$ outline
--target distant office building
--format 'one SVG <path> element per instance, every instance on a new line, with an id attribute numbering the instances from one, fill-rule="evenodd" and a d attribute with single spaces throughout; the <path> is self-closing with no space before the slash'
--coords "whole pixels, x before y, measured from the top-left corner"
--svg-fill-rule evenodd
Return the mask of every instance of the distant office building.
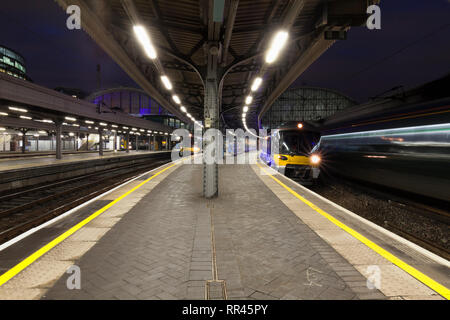
<path id="1" fill-rule="evenodd" d="M 0 72 L 25 80 L 32 80 L 26 75 L 25 59 L 18 53 L 13 50 L 1 45 L 0 46 Z"/>

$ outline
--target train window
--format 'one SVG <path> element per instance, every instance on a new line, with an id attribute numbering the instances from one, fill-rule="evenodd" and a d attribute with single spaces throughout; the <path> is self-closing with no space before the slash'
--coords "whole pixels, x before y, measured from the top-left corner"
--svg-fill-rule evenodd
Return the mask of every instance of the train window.
<path id="1" fill-rule="evenodd" d="M 280 148 L 281 153 L 292 154 L 306 154 L 310 153 L 312 149 L 317 143 L 320 137 L 317 133 L 311 132 L 301 132 L 303 133 L 295 132 L 283 132 L 281 140 L 282 142 Z"/>

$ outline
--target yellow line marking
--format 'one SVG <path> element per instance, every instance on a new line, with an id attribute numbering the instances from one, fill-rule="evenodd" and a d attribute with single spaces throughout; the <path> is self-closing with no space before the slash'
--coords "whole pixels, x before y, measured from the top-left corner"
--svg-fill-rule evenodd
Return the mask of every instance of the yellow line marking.
<path id="1" fill-rule="evenodd" d="M 77 224 L 38 250 L 32 254 L 12 268 L 0 276 L 0 287 L 29 266 L 39 258 L 77 231 L 83 227 L 98 216 L 117 203 L 129 195 L 154 178 L 169 169 L 175 166 L 178 163 L 175 163 L 164 169 L 156 173 L 152 176 L 122 195 L 117 198 L 88 217 Z"/>
<path id="2" fill-rule="evenodd" d="M 342 229 L 373 250 L 377 253 L 391 262 L 430 288 L 444 297 L 448 300 L 450 299 L 450 290 L 413 267 L 409 265 L 373 242 L 324 211 L 297 193 L 292 189 L 271 174 L 259 164 L 257 164 L 260 168 L 262 170 L 269 175 L 269 176 L 293 195 L 317 212 Z"/>

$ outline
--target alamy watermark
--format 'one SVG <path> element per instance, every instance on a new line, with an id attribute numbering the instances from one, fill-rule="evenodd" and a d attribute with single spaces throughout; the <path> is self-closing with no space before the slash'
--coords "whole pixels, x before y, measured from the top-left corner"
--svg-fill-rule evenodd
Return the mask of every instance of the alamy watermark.
<path id="1" fill-rule="evenodd" d="M 188 163 L 201 164 L 256 164 L 258 159 L 258 155 L 266 153 L 279 154 L 279 140 L 275 135 L 269 140 L 266 129 L 259 129 L 258 135 L 254 129 L 245 130 L 241 129 L 234 130 L 229 129 L 224 133 L 217 129 L 211 128 L 203 132 L 199 126 L 195 126 L 194 136 L 186 129 L 177 129 L 172 133 L 171 140 L 176 143 L 172 150 L 172 161 L 176 161 L 185 156 Z M 203 157 L 188 157 L 188 156 L 201 153 Z"/>
<path id="2" fill-rule="evenodd" d="M 375 265 L 369 265 L 366 270 L 366 274 L 368 275 L 366 283 L 368 289 L 380 289 L 381 287 L 381 271 L 379 266 Z"/>
<path id="3" fill-rule="evenodd" d="M 67 269 L 66 273 L 71 275 L 67 278 L 66 283 L 66 285 L 67 289 L 72 290 L 77 289 L 75 290 L 80 290 L 81 288 L 81 271 L 80 267 L 76 265 L 72 265 Z"/>
<path id="4" fill-rule="evenodd" d="M 80 30 L 81 28 L 81 10 L 79 6 L 75 5 L 71 5 L 67 7 L 66 13 L 71 16 L 67 17 L 66 25 L 69 30 Z"/>
<path id="5" fill-rule="evenodd" d="M 366 25 L 369 30 L 372 30 L 377 29 L 377 30 L 381 29 L 381 10 L 379 6 L 377 5 L 369 5 L 367 9 L 367 14 L 370 14 L 366 22 Z"/>

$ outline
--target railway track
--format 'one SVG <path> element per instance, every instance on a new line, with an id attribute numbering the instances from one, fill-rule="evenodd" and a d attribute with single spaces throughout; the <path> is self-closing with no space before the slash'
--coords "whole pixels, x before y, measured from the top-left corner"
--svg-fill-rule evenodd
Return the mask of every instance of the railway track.
<path id="1" fill-rule="evenodd" d="M 0 243 L 3 243 L 14 237 L 59 215 L 135 177 L 140 174 L 147 171 L 169 162 L 171 160 L 162 158 L 157 159 L 146 165 L 141 164 L 143 163 L 125 165 L 117 168 L 104 170 L 56 182 L 22 190 L 4 195 L 0 195 Z"/>
<path id="2" fill-rule="evenodd" d="M 429 203 L 422 203 L 417 199 L 362 184 L 341 177 L 337 181 L 335 176 L 321 183 L 322 185 L 309 187 L 314 191 L 365 218 L 393 232 L 446 259 L 450 259 L 450 252 L 448 244 L 450 236 L 449 232 L 450 214 L 444 205 L 434 206 Z"/>

